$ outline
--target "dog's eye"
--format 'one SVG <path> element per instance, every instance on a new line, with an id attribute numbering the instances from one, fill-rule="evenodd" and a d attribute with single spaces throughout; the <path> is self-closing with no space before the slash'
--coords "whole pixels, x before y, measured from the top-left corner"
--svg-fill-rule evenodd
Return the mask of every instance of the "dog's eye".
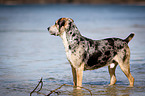
<path id="1" fill-rule="evenodd" d="M 65 25 L 65 21 L 63 20 L 60 26 L 64 26 Z"/>
<path id="2" fill-rule="evenodd" d="M 58 24 L 60 28 L 65 25 L 65 20 L 61 20 L 57 22 L 59 23 Z"/>

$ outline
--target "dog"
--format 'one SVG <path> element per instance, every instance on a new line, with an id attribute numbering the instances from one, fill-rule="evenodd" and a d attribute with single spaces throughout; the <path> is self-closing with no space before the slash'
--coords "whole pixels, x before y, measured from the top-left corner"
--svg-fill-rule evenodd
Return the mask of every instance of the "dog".
<path id="1" fill-rule="evenodd" d="M 100 40 L 93 40 L 85 37 L 81 35 L 73 20 L 70 18 L 61 18 L 57 20 L 53 26 L 47 28 L 50 34 L 52 35 L 59 36 L 62 38 L 65 49 L 66 54 L 67 58 L 70 63 L 72 69 L 73 79 L 73 83 L 75 87 L 75 88 L 79 89 L 82 85 L 82 81 L 83 73 L 84 70 L 91 70 L 100 68 L 106 66 L 108 66 L 108 68 L 110 76 L 110 84 L 108 85 L 114 85 L 116 82 L 115 70 L 118 63 L 121 69 L 124 73 L 128 79 L 130 84 L 130 88 L 134 86 L 134 77 L 131 75 L 130 70 L 130 50 L 128 46 L 129 41 L 134 37 L 134 33 L 131 33 L 126 39 L 114 38 L 108 38 Z"/>

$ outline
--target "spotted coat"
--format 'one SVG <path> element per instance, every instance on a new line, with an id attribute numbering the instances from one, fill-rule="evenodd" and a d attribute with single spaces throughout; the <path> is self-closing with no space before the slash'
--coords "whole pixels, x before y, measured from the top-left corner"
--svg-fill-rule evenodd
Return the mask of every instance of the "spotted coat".
<path id="1" fill-rule="evenodd" d="M 128 50 L 128 45 L 127 45 L 129 41 L 133 38 L 134 34 L 129 35 L 126 39 L 114 38 L 110 38 L 99 40 L 93 40 L 85 37 L 81 35 L 78 29 L 72 20 L 72 19 L 60 18 L 56 23 L 53 29 L 49 29 L 49 30 L 52 35 L 56 35 L 61 37 L 63 41 L 64 44 L 67 57 L 72 66 L 77 67 L 78 67 L 83 63 L 85 63 L 84 70 L 91 70 L 99 68 L 105 66 L 114 62 L 113 59 L 118 53 L 119 52 L 121 51 L 123 55 L 122 54 L 124 62 L 126 58 L 126 55 L 129 55 Z M 53 31 L 54 29 L 58 31 Z"/>

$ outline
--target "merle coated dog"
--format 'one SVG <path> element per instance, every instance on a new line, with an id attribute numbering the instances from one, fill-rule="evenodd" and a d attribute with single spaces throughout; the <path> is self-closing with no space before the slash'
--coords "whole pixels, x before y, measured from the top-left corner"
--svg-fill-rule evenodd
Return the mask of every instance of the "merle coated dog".
<path id="1" fill-rule="evenodd" d="M 128 79 L 131 87 L 135 86 L 134 85 L 134 79 L 130 72 L 130 50 L 128 46 L 129 41 L 134 37 L 134 33 L 131 33 L 126 39 L 114 38 L 108 38 L 100 40 L 93 40 L 85 37 L 81 35 L 78 29 L 71 18 L 59 18 L 55 23 L 55 25 L 48 27 L 48 31 L 49 31 L 51 35 L 59 36 L 62 38 L 64 45 L 68 61 L 70 62 L 72 69 L 73 79 L 73 83 L 76 88 L 80 88 L 82 86 L 82 82 L 83 70 L 91 70 L 100 68 L 104 66 L 108 66 L 110 77 L 110 85 L 114 85 L 116 82 L 115 70 L 118 63 L 121 69 L 124 73 Z"/>

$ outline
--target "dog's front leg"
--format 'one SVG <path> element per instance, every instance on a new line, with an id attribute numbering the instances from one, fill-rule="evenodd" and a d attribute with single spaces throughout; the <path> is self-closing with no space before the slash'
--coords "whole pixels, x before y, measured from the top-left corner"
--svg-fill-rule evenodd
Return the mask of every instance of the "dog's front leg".
<path id="1" fill-rule="evenodd" d="M 82 84 L 83 72 L 84 68 L 84 64 L 85 63 L 81 64 L 82 65 L 77 68 L 74 68 L 71 64 L 72 69 L 73 79 L 73 83 L 75 87 L 75 88 L 80 89 L 81 86 L 82 88 Z M 79 86 L 79 87 L 78 88 L 78 86 Z"/>

